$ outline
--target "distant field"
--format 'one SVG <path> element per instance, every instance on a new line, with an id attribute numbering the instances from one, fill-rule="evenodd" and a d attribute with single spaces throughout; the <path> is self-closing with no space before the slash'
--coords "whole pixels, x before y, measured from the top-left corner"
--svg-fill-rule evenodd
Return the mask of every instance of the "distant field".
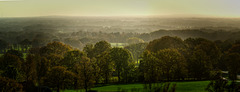
<path id="1" fill-rule="evenodd" d="M 111 47 L 115 47 L 124 48 L 122 47 L 129 45 L 126 43 L 110 43 L 111 45 Z"/>
<path id="2" fill-rule="evenodd" d="M 111 85 L 107 86 L 99 87 L 92 88 L 92 90 L 97 90 L 99 92 L 112 92 L 121 91 L 119 90 L 126 92 L 124 91 L 128 92 L 132 92 L 132 90 L 134 90 L 133 92 L 144 92 L 143 90 L 144 84 L 126 84 L 124 85 Z M 205 89 L 210 81 L 194 81 L 190 82 L 173 82 L 171 83 L 176 83 L 177 85 L 176 92 L 207 92 L 203 89 Z M 84 92 L 84 90 L 77 90 L 79 91 L 73 90 L 66 90 L 63 92 Z"/>

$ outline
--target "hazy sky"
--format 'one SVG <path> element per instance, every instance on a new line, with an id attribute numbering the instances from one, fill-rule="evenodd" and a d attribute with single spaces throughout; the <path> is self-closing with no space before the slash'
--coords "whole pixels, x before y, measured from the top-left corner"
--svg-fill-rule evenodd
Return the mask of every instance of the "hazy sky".
<path id="1" fill-rule="evenodd" d="M 126 16 L 130 15 L 132 16 L 139 15 L 143 15 L 147 16 L 152 15 L 176 15 L 199 16 L 206 16 L 229 17 L 240 17 L 240 0 L 0 0 L 0 13 L 1 17 L 15 17 L 38 16 L 46 16 L 59 15 L 82 16 Z"/>

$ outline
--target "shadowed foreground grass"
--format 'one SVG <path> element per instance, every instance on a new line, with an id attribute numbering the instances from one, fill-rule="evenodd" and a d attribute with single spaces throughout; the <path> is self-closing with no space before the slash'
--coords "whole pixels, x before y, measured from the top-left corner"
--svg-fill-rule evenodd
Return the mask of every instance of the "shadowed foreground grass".
<path id="1" fill-rule="evenodd" d="M 117 91 L 132 92 L 132 91 L 135 92 L 144 92 L 143 87 L 144 89 L 144 84 L 122 84 L 120 85 L 112 85 L 100 87 L 96 87 L 91 89 L 92 90 L 97 90 L 99 92 L 113 92 Z M 210 81 L 192 81 L 188 82 L 171 82 L 172 84 L 175 83 L 177 84 L 176 88 L 176 92 L 206 92 L 205 89 Z M 77 90 L 79 91 L 73 90 L 66 90 L 63 92 L 84 92 L 84 90 Z"/>

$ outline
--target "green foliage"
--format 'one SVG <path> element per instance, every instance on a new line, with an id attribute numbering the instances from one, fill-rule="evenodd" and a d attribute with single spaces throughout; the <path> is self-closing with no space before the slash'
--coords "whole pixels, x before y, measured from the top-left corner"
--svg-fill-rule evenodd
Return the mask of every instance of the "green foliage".
<path id="1" fill-rule="evenodd" d="M 121 76 L 127 77 L 127 69 L 126 69 L 129 64 L 129 62 L 132 62 L 132 57 L 129 51 L 125 49 L 121 48 L 112 48 L 109 54 L 110 54 L 110 59 L 113 63 L 114 62 L 115 67 L 117 74 L 119 83 L 121 80 Z"/>
<path id="2" fill-rule="evenodd" d="M 70 38 L 66 38 L 65 40 L 64 38 L 64 43 L 69 45 L 75 48 L 81 49 L 82 47 L 83 49 L 83 44 L 81 43 L 82 42 L 77 39 Z"/>
<path id="3" fill-rule="evenodd" d="M 187 45 L 188 49 L 187 48 L 187 53 L 185 56 L 187 60 L 187 67 L 189 71 L 189 75 L 192 77 L 199 79 L 208 79 L 210 76 L 210 71 L 214 70 L 219 69 L 219 66 L 218 66 L 220 62 L 221 52 L 218 48 L 216 44 L 208 40 L 202 38 L 198 38 L 192 39 L 194 38 L 189 38 L 184 41 Z"/>
<path id="4" fill-rule="evenodd" d="M 16 50 L 8 50 L 6 54 L 14 55 L 18 57 L 19 59 L 23 60 L 23 53 L 20 52 Z"/>
<path id="5" fill-rule="evenodd" d="M 2 75 L 6 77 L 14 79 L 18 81 L 22 81 L 22 76 L 23 78 L 22 72 L 23 74 L 22 70 L 23 58 L 22 60 L 19 56 L 15 56 L 18 55 L 23 55 L 19 53 L 17 51 L 9 51 L 9 52 L 4 54 L 1 59 L 0 64 L 1 62 L 1 66 L 0 69 L 3 70 L 3 74 Z M 16 52 L 18 53 L 14 53 Z M 13 54 L 17 54 L 15 55 Z"/>
<path id="6" fill-rule="evenodd" d="M 87 56 L 84 52 L 77 50 L 72 50 L 74 51 L 70 51 L 65 54 L 63 59 L 61 59 L 60 64 L 62 66 L 64 66 L 68 68 L 68 70 L 71 70 L 72 71 L 76 63 L 80 62 L 83 56 L 87 57 L 85 56 Z"/>
<path id="7" fill-rule="evenodd" d="M 222 77 L 222 75 L 220 71 L 217 71 L 219 72 L 215 72 L 217 73 L 213 75 L 212 78 L 211 82 L 209 83 L 205 90 L 207 90 L 209 92 L 238 92 L 240 90 L 239 86 L 240 85 L 235 82 L 236 81 L 232 81 L 232 82 L 227 80 L 226 78 Z M 229 83 L 230 82 L 232 83 Z"/>
<path id="8" fill-rule="evenodd" d="M 68 45 L 66 45 L 60 42 L 51 42 L 53 43 L 48 43 L 47 46 L 44 46 L 40 48 L 40 55 L 44 55 L 45 56 L 53 54 L 62 56 L 67 52 L 73 49 Z"/>
<path id="9" fill-rule="evenodd" d="M 92 87 L 93 87 L 94 83 L 93 68 L 89 58 L 83 56 L 81 60 L 77 63 L 75 65 L 75 69 L 77 73 L 76 72 L 77 78 L 77 83 L 74 85 L 77 85 L 77 88 L 84 88 L 86 91 Z"/>
<path id="10" fill-rule="evenodd" d="M 94 50 L 93 48 L 94 52 L 95 55 L 94 56 L 96 57 L 101 54 L 105 52 L 109 52 L 111 48 L 111 47 L 110 43 L 109 43 L 105 41 L 101 41 L 97 42 L 94 46 Z"/>
<path id="11" fill-rule="evenodd" d="M 23 69 L 25 77 L 25 81 L 29 82 L 30 81 L 34 83 L 35 83 L 35 82 L 37 79 L 36 75 L 37 76 L 36 66 L 37 68 L 36 63 L 37 65 L 35 58 L 36 57 L 32 54 L 28 54 L 26 60 L 26 62 L 24 62 L 23 67 Z"/>
<path id="12" fill-rule="evenodd" d="M 56 90 L 58 91 L 56 92 L 60 92 L 60 90 L 68 88 L 72 88 L 73 86 L 73 82 L 75 76 L 77 76 L 73 73 L 69 71 L 64 67 L 60 66 L 56 66 L 52 68 L 47 74 L 44 79 L 44 84 L 50 87 L 55 89 Z"/>
<path id="13" fill-rule="evenodd" d="M 104 80 L 104 83 L 107 83 L 105 84 L 109 83 L 109 79 L 111 78 L 114 68 L 114 61 L 113 63 L 110 59 L 110 56 L 108 52 L 104 52 L 106 53 L 103 53 L 97 57 L 97 62 L 96 63 L 99 68 L 99 71 L 100 77 L 101 75 Z"/>
<path id="14" fill-rule="evenodd" d="M 178 79 L 182 78 L 183 80 L 186 76 L 187 71 L 186 67 L 186 63 L 184 57 L 179 53 L 177 49 L 162 49 L 164 50 L 160 50 L 156 53 L 147 51 L 146 50 L 143 54 L 141 62 L 139 66 L 139 67 L 141 71 L 139 72 L 143 72 L 144 82 L 150 85 L 153 83 L 163 80 Z"/>
<path id="15" fill-rule="evenodd" d="M 137 62 L 138 63 L 140 57 L 144 51 L 147 45 L 147 43 L 140 43 L 136 44 L 132 44 L 128 46 L 124 47 L 126 49 L 130 51 L 133 57 L 134 62 Z"/>
<path id="16" fill-rule="evenodd" d="M 164 50 L 159 50 L 156 54 L 156 58 L 158 58 L 159 66 L 161 67 L 162 71 L 163 74 L 166 74 L 162 76 L 166 76 L 164 77 L 169 80 L 169 79 L 174 78 L 174 77 L 178 79 L 186 77 L 184 76 L 186 72 L 186 63 L 183 56 L 179 53 L 177 49 L 162 49 Z"/>
<path id="17" fill-rule="evenodd" d="M 140 71 L 142 74 L 144 78 L 144 82 L 150 84 L 156 82 L 157 82 L 161 79 L 158 78 L 161 78 L 160 75 L 161 77 L 160 73 L 161 75 L 161 70 L 160 65 L 157 59 L 154 55 L 155 54 L 148 51 L 145 51 L 143 54 L 142 60 L 140 62 L 139 68 L 143 71 Z"/>
<path id="18" fill-rule="evenodd" d="M 183 39 L 181 39 L 177 37 L 163 36 L 165 37 L 159 38 L 161 39 L 156 39 L 152 41 L 150 41 L 150 42 L 146 48 L 148 50 L 152 52 L 156 52 L 162 49 L 173 48 L 177 49 L 184 48 L 186 47 L 182 40 Z"/>
<path id="19" fill-rule="evenodd" d="M 216 73 L 218 74 L 214 75 L 213 79 L 208 85 L 206 89 L 208 92 L 226 92 L 227 90 L 228 85 L 228 81 L 225 79 L 224 81 L 223 76 L 222 78 L 220 73 Z"/>
<path id="20" fill-rule="evenodd" d="M 22 90 L 23 86 L 17 82 L 18 81 L 5 77 L 1 77 L 0 75 L 0 91 L 3 92 L 22 92 Z"/>
<path id="21" fill-rule="evenodd" d="M 240 44 L 235 44 L 227 51 L 230 53 L 240 53 Z"/>
<path id="22" fill-rule="evenodd" d="M 237 80 L 237 74 L 240 73 L 240 67 L 239 69 L 240 63 L 240 57 L 239 59 L 240 55 L 239 53 L 227 53 L 225 57 L 225 61 L 227 61 L 227 67 L 229 71 L 229 78 L 233 80 Z"/>
<path id="23" fill-rule="evenodd" d="M 94 55 L 94 45 L 90 44 L 88 45 L 86 45 L 83 49 L 83 50 L 87 55 L 87 57 L 92 58 L 96 57 Z"/>

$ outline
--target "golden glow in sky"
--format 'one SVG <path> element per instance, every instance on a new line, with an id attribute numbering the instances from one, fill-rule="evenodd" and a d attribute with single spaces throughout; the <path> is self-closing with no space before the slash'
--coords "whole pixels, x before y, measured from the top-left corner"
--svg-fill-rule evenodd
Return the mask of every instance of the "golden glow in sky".
<path id="1" fill-rule="evenodd" d="M 229 17 L 240 17 L 240 0 L 0 0 L 0 17 L 17 17 L 40 16 L 50 16 L 54 15 L 71 16 L 139 16 L 143 15 L 145 16 L 168 15 L 175 15 L 198 16 L 206 16 Z"/>

